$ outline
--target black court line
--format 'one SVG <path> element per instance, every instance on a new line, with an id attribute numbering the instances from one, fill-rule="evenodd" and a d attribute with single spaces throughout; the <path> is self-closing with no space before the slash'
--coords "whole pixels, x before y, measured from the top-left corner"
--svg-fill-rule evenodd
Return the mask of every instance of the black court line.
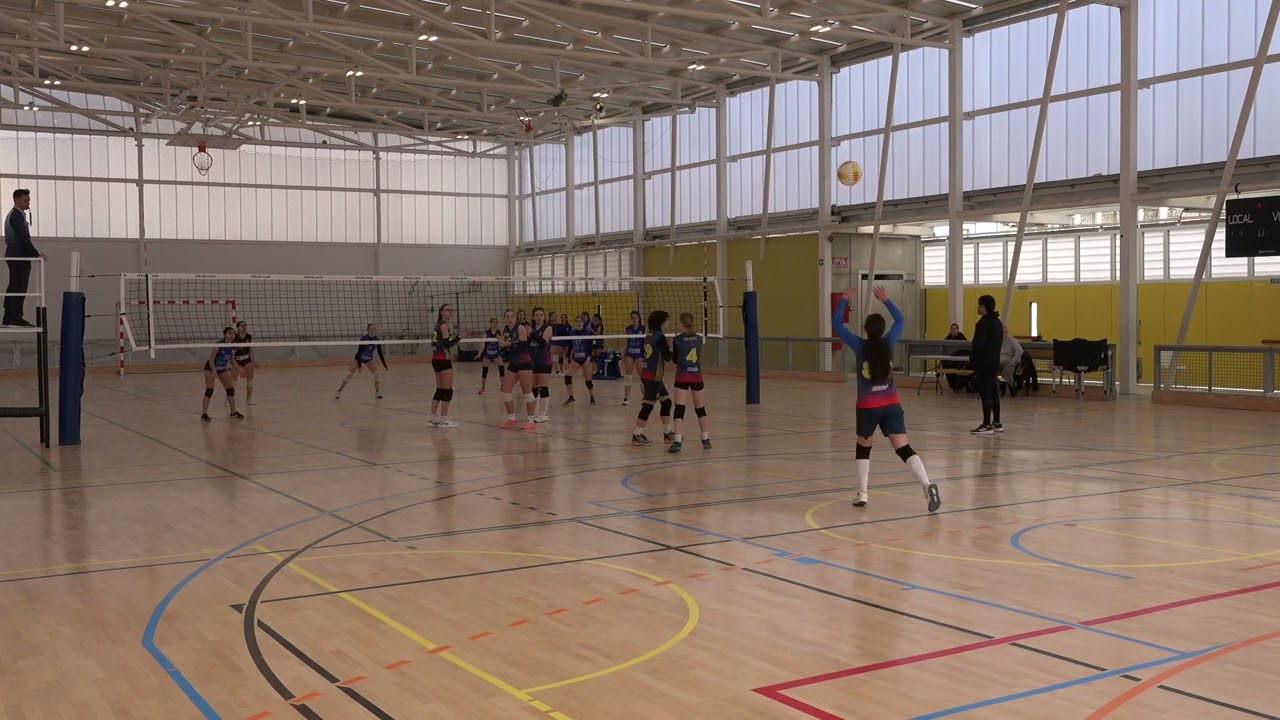
<path id="1" fill-rule="evenodd" d="M 100 489 L 138 485 L 193 481 L 198 480 L 209 480 L 231 478 L 236 476 L 224 474 L 183 478 L 171 478 L 114 482 L 95 483 L 79 485 L 55 486 L 14 490 L 0 491 L 0 495 L 35 493 L 50 493 L 73 490 Z"/>
<path id="2" fill-rule="evenodd" d="M 7 429 L 3 431 L 7 435 L 31 455 L 40 461 L 45 467 L 54 472 L 60 472 L 58 468 L 47 459 L 30 447 Z"/>
<path id="3" fill-rule="evenodd" d="M 338 685 L 342 680 L 305 653 L 301 649 L 263 621 L 258 619 L 258 627 L 282 648 L 288 652 L 331 685 L 338 689 L 379 720 L 395 720 L 395 718 L 384 711 L 370 700 L 352 688 Z M 314 710 L 303 703 L 294 705 L 290 704 L 307 720 L 320 720 L 321 716 Z M 230 607 L 242 616 L 245 608 L 241 603 Z"/>
<path id="4" fill-rule="evenodd" d="M 987 640 L 998 637 L 975 629 L 913 613 L 823 588 L 754 568 L 743 566 L 742 570 L 750 574 L 782 582 L 793 586 L 900 616 Z M 674 551 L 723 566 L 737 566 L 735 563 L 711 556 L 692 552 L 683 547 L 669 545 L 660 541 L 581 521 L 584 526 L 658 546 L 659 550 Z M 1267 720 L 1280 720 L 1274 716 L 1217 699 L 1159 684 L 1159 689 L 1220 707 Z M 1100 672 L 1109 672 L 1108 668 L 1022 643 L 1011 643 L 1010 646 Z M 1140 683 L 1142 679 L 1128 673 L 1117 677 Z"/>

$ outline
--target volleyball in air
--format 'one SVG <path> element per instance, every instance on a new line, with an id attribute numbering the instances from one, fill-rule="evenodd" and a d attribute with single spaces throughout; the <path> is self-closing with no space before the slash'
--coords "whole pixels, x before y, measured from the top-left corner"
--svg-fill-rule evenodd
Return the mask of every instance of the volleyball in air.
<path id="1" fill-rule="evenodd" d="M 846 186 L 856 186 L 860 181 L 863 174 L 861 167 L 857 162 L 851 160 L 843 163 L 837 168 L 837 178 L 840 183 Z"/>

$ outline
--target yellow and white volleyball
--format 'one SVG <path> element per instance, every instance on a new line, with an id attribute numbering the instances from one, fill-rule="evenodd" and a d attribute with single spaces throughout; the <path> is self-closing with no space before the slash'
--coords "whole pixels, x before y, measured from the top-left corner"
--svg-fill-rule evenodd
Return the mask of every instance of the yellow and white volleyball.
<path id="1" fill-rule="evenodd" d="M 840 183 L 846 186 L 856 186 L 860 181 L 863 174 L 862 169 L 858 163 L 850 160 L 843 163 L 837 168 L 837 178 Z"/>

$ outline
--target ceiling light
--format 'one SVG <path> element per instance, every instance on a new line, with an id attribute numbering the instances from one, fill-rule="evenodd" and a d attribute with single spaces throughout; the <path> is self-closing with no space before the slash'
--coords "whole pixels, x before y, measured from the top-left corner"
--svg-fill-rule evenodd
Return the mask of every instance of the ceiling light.
<path id="1" fill-rule="evenodd" d="M 75 52 L 80 50 L 80 47 L 77 45 L 71 45 L 70 47 L 70 51 Z"/>
<path id="2" fill-rule="evenodd" d="M 699 63 L 695 61 L 690 63 L 687 67 L 688 70 L 698 70 L 705 69 L 705 65 Z"/>
<path id="3" fill-rule="evenodd" d="M 944 0 L 951 4 L 960 6 L 965 7 L 971 9 L 975 9 L 979 7 L 978 5 L 962 0 Z"/>
<path id="4" fill-rule="evenodd" d="M 439 39 L 435 34 L 423 34 L 418 37 L 418 40 L 423 41 L 433 42 Z"/>
<path id="5" fill-rule="evenodd" d="M 105 3 L 107 7 L 114 7 L 116 3 L 116 0 L 106 0 L 106 3 Z"/>
<path id="6" fill-rule="evenodd" d="M 468 135 L 464 133 L 462 134 L 458 134 L 455 139 L 462 140 L 468 139 Z"/>
<path id="7" fill-rule="evenodd" d="M 299 100 L 295 98 L 291 100 L 291 104 L 298 104 Z"/>
<path id="8" fill-rule="evenodd" d="M 83 45 L 79 48 L 81 52 L 88 52 L 90 49 L 88 45 Z"/>
<path id="9" fill-rule="evenodd" d="M 129 6 L 129 2 L 126 0 L 120 0 L 118 4 L 118 7 L 122 9 L 126 8 Z"/>
<path id="10" fill-rule="evenodd" d="M 356 70 L 355 75 L 356 77 L 360 77 L 364 75 L 363 71 Z"/>
<path id="11" fill-rule="evenodd" d="M 349 70 L 345 73 L 347 77 L 351 77 L 355 75 L 357 73 L 353 70 Z"/>
<path id="12" fill-rule="evenodd" d="M 298 102 L 299 105 L 306 105 L 307 103 L 308 102 L 304 99 L 300 99 Z"/>

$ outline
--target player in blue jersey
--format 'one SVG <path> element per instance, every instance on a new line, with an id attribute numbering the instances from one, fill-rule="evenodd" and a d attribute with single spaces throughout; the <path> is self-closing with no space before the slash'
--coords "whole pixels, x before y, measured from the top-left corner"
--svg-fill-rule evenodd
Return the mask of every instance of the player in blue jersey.
<path id="1" fill-rule="evenodd" d="M 496 364 L 500 378 L 505 377 L 505 364 L 502 359 L 500 345 L 498 340 L 500 332 L 499 322 L 497 318 L 490 318 L 489 327 L 485 332 L 486 340 L 481 354 L 482 362 L 482 383 L 478 393 L 482 395 L 486 392 L 487 379 L 491 366 Z"/>
<path id="2" fill-rule="evenodd" d="M 212 348 L 203 369 L 205 388 L 202 404 L 201 421 L 211 422 L 208 412 L 211 399 L 214 393 L 215 380 L 220 381 L 225 391 L 232 419 L 243 419 L 243 415 L 237 412 L 235 402 L 235 384 L 240 368 L 235 359 L 236 348 L 226 346 L 235 342 L 235 328 L 225 327 L 221 343 Z"/>
<path id="3" fill-rule="evenodd" d="M 698 420 L 703 449 L 711 449 L 708 420 L 705 408 L 704 385 L 701 364 L 703 338 L 694 331 L 694 315 L 684 311 L 680 316 L 682 331 L 673 341 L 673 355 L 676 366 L 674 401 L 674 438 L 667 452 L 674 454 L 681 452 L 683 441 L 683 427 L 687 401 L 692 400 Z"/>
<path id="4" fill-rule="evenodd" d="M 886 335 L 886 322 L 879 313 L 868 315 L 863 325 L 865 339 L 850 332 L 844 325 L 843 318 L 848 305 L 856 296 L 856 289 L 846 290 L 833 315 L 833 327 L 855 355 L 858 378 L 858 396 L 856 406 L 856 428 L 857 442 L 855 455 L 859 489 L 853 505 L 861 508 L 868 503 L 869 460 L 873 437 L 877 428 L 887 437 L 900 458 L 921 484 L 928 502 L 928 512 L 936 512 L 941 504 L 939 488 L 929 480 L 922 461 L 909 444 L 904 415 L 893 378 L 893 351 L 905 325 L 904 317 L 882 287 L 876 287 L 873 294 L 888 310 L 895 323 Z"/>
<path id="5" fill-rule="evenodd" d="M 375 399 L 382 399 L 381 389 L 380 370 L 390 370 L 386 362 L 383 347 L 380 343 L 375 324 L 371 323 L 366 327 L 366 334 L 360 338 L 358 349 L 348 369 L 348 373 L 335 394 L 335 399 L 340 399 L 341 394 L 356 372 L 367 366 L 374 379 L 375 393 Z M 376 362 L 374 358 L 376 352 L 378 358 Z"/>
<path id="6" fill-rule="evenodd" d="M 547 422 L 550 399 L 549 385 L 552 372 L 552 359 L 551 350 L 554 333 L 553 326 L 547 322 L 547 317 L 543 308 L 535 307 L 532 312 L 533 320 L 528 342 L 533 373 L 536 410 L 534 421 L 538 423 Z"/>
<path id="7" fill-rule="evenodd" d="M 574 405 L 576 401 L 573 389 L 573 376 L 578 373 L 583 377 L 592 405 L 597 404 L 594 395 L 594 385 L 591 372 L 591 349 L 594 342 L 591 338 L 592 333 L 588 330 L 587 317 L 585 313 L 579 316 L 577 327 L 572 333 L 576 338 L 571 342 L 569 367 L 563 380 L 569 396 L 564 403 L 565 406 Z"/>
<path id="8" fill-rule="evenodd" d="M 432 339 L 432 365 L 435 375 L 436 387 L 431 406 L 430 426 L 444 428 L 458 427 L 458 423 L 448 418 L 449 407 L 453 397 L 453 379 L 454 373 L 450 353 L 451 349 L 459 342 L 459 335 L 452 326 L 454 311 L 451 305 L 446 303 L 439 308 Z"/>
<path id="9" fill-rule="evenodd" d="M 634 376 L 644 357 L 644 339 L 645 331 L 641 316 L 638 311 L 632 311 L 630 315 L 630 324 L 624 329 L 628 337 L 622 360 L 623 374 L 625 378 L 623 406 L 628 406 Z"/>
<path id="10" fill-rule="evenodd" d="M 565 375 L 569 364 L 569 356 L 573 344 L 572 340 L 559 339 L 555 340 L 555 366 L 557 376 Z M 574 329 L 567 314 L 561 313 L 557 322 L 553 327 L 554 334 L 557 338 L 574 335 Z"/>
<path id="11" fill-rule="evenodd" d="M 528 347 L 529 327 L 519 322 L 516 313 L 509 309 L 504 314 L 505 325 L 499 340 L 500 344 L 507 352 L 508 372 L 501 385 L 507 417 L 506 421 L 499 426 L 503 429 L 510 429 L 518 427 L 523 430 L 530 431 L 535 429 L 536 399 L 533 389 L 532 358 Z M 525 423 L 521 425 L 517 421 L 515 411 L 516 394 L 514 388 L 518 383 L 521 387 L 527 415 Z"/>
<path id="12" fill-rule="evenodd" d="M 653 443 L 645 436 L 644 429 L 652 412 L 654 405 L 660 403 L 665 442 L 669 443 L 675 440 L 671 431 L 671 410 L 672 402 L 663 379 L 665 375 L 665 364 L 673 359 L 673 355 L 663 328 L 669 316 L 666 311 L 656 310 L 650 313 L 647 323 L 648 333 L 645 340 L 644 356 L 641 371 L 643 398 L 632 439 L 632 446 L 646 446 Z"/>

